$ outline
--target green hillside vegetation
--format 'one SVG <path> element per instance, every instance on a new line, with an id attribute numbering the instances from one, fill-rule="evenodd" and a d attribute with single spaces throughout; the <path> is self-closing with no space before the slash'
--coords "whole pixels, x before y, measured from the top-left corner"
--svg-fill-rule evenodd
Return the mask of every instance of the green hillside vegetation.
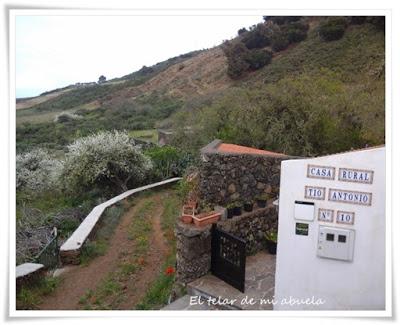
<path id="1" fill-rule="evenodd" d="M 180 108 L 182 104 L 179 100 L 155 94 L 144 96 L 133 101 L 126 101 L 115 107 L 110 107 L 105 105 L 93 110 L 88 110 L 82 109 L 74 112 L 83 118 L 70 119 L 60 122 L 53 122 L 53 120 L 43 123 L 25 123 L 17 127 L 16 131 L 17 139 L 17 152 L 22 152 L 37 147 L 43 147 L 48 149 L 61 150 L 68 144 L 78 138 L 103 130 L 134 130 L 151 129 L 155 127 L 157 121 L 164 120 Z"/>
<path id="2" fill-rule="evenodd" d="M 276 54 L 270 64 L 255 72 L 251 72 L 237 81 L 234 89 L 229 89 L 210 105 L 195 109 L 187 105 L 184 112 L 179 112 L 175 118 L 176 131 L 175 144 L 183 146 L 189 150 L 195 150 L 215 138 L 230 142 L 297 155 L 311 156 L 336 152 L 384 143 L 385 105 L 385 92 L 384 73 L 385 69 L 384 40 L 384 33 L 373 24 L 366 24 L 349 26 L 341 39 L 328 42 L 322 40 L 318 32 L 318 28 L 310 29 L 307 39 L 293 47 Z M 192 125 L 193 136 L 187 137 L 182 130 L 181 125 Z"/>
<path id="3" fill-rule="evenodd" d="M 17 110 L 17 151 L 21 152 L 37 146 L 60 150 L 73 140 L 99 130 L 125 129 L 129 131 L 155 128 L 165 120 L 171 121 L 171 115 L 176 114 L 173 125 L 178 133 L 175 144 L 194 151 L 215 137 L 236 143 L 287 152 L 293 154 L 314 155 L 335 152 L 384 142 L 384 35 L 379 20 L 368 19 L 309 17 L 291 17 L 283 19 L 275 17 L 264 17 L 265 22 L 242 30 L 237 38 L 223 45 L 228 63 L 227 73 L 236 79 L 234 87 L 210 96 L 206 94 L 186 101 L 157 91 L 133 97 L 115 97 L 121 90 L 137 85 L 141 85 L 174 64 L 179 64 L 189 58 L 195 58 L 201 51 L 179 56 L 104 84 L 75 89 L 28 109 Z M 304 118 L 300 121 L 312 129 L 323 123 L 316 118 L 321 115 L 330 119 L 320 129 L 324 135 L 317 144 L 304 132 L 298 120 L 283 121 L 279 111 L 284 111 L 283 115 L 290 114 L 285 110 L 289 100 L 292 112 L 303 111 Z M 234 116 L 241 120 L 240 111 L 254 119 L 255 114 L 247 114 L 249 103 L 244 98 L 250 98 L 253 104 L 264 108 L 258 114 L 258 120 L 249 120 L 250 126 L 246 137 L 242 126 L 234 123 Z M 322 26 L 343 28 L 343 33 L 338 40 L 327 41 L 321 34 Z M 59 123 L 54 122 L 55 117 L 62 112 L 70 112 L 83 117 Z M 183 125 L 190 126 L 198 133 L 190 137 L 179 136 Z M 213 116 L 209 124 L 206 111 L 210 115 L 218 114 L 219 110 L 226 111 L 222 121 L 219 116 Z M 345 138 L 355 140 L 344 142 L 339 137 L 347 133 Z M 272 141 L 268 140 L 274 132 L 280 133 Z M 294 98 L 279 98 L 285 92 Z M 275 44 L 283 39 L 285 45 L 280 47 Z M 267 113 L 269 122 L 261 127 L 260 120 L 264 124 Z M 235 64 L 239 64 L 239 69 L 231 74 Z M 308 106 L 308 101 L 312 96 L 313 106 Z M 217 122 L 211 133 L 208 129 Z M 329 91 L 332 86 L 340 91 Z M 238 93 L 245 95 L 237 100 Z M 97 106 L 90 105 L 97 100 Z M 237 107 L 236 103 L 241 103 L 241 107 Z M 312 87 L 304 86 L 309 83 Z"/>
<path id="4" fill-rule="evenodd" d="M 107 82 L 100 84 L 89 85 L 82 87 L 77 87 L 73 85 L 45 92 L 40 95 L 41 96 L 64 90 L 70 89 L 71 90 L 54 98 L 34 106 L 30 108 L 17 110 L 17 125 L 20 126 L 23 122 L 35 123 L 43 123 L 52 121 L 58 113 L 66 111 L 74 112 L 78 110 L 91 110 L 94 105 L 87 105 L 94 101 L 98 101 L 101 107 L 102 102 L 111 99 L 114 93 L 127 88 L 137 86 L 142 84 L 171 66 L 176 64 L 180 64 L 186 60 L 195 56 L 203 51 L 199 50 L 180 55 L 158 63 L 150 67 L 143 66 L 140 70 L 119 78 L 112 79 Z M 23 100 L 27 99 L 17 99 L 17 102 Z"/>
<path id="5" fill-rule="evenodd" d="M 197 50 L 180 55 L 158 63 L 150 67 L 144 66 L 139 70 L 137 71 L 119 78 L 112 79 L 111 81 L 130 80 L 140 80 L 144 77 L 152 77 L 168 68 L 173 65 L 179 64 L 185 61 L 190 58 L 194 57 L 204 51 L 202 50 Z"/>

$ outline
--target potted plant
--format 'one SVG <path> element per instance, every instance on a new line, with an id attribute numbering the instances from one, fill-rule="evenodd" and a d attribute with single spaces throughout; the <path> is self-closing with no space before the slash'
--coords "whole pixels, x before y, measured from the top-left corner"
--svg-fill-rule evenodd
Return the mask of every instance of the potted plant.
<path id="1" fill-rule="evenodd" d="M 266 247 L 269 253 L 273 255 L 276 255 L 277 245 L 277 231 L 275 230 L 271 230 L 265 234 L 266 243 Z"/>
<path id="2" fill-rule="evenodd" d="M 234 202 L 234 216 L 240 216 L 242 212 L 242 204 L 240 202 L 236 202 L 235 204 Z"/>
<path id="3" fill-rule="evenodd" d="M 253 209 L 253 202 L 249 201 L 248 201 L 244 203 L 243 208 L 245 212 L 251 212 Z"/>
<path id="4" fill-rule="evenodd" d="M 234 215 L 235 207 L 236 207 L 235 203 L 230 203 L 226 206 L 227 210 L 227 219 L 231 219 Z"/>
<path id="5" fill-rule="evenodd" d="M 256 197 L 257 206 L 260 208 L 265 208 L 267 204 L 267 202 L 268 196 L 266 194 L 262 194 Z"/>

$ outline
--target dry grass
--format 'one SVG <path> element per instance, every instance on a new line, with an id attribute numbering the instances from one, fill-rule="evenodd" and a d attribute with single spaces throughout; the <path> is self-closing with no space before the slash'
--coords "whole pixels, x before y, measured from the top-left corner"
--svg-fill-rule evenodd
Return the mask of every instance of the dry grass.
<path id="1" fill-rule="evenodd" d="M 59 91 L 49 94 L 35 97 L 24 100 L 22 100 L 17 103 L 16 104 L 16 108 L 17 110 L 29 108 L 46 101 L 59 96 L 60 95 L 65 93 L 71 90 L 72 89 L 66 89 L 64 90 Z"/>

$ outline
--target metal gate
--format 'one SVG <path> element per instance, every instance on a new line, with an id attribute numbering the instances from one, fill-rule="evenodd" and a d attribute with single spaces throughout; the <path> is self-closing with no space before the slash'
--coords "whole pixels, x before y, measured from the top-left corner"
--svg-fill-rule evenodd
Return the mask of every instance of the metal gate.
<path id="1" fill-rule="evenodd" d="M 215 224 L 213 224 L 212 231 L 212 243 L 211 266 L 211 273 L 242 292 L 245 290 L 245 275 L 246 253 L 246 243 L 243 239 L 239 238 L 217 228 Z"/>
<path id="2" fill-rule="evenodd" d="M 51 268 L 56 267 L 59 263 L 59 256 L 58 239 L 58 235 L 57 228 L 54 228 L 52 232 L 53 237 L 52 238 L 39 253 L 33 260 L 33 262 L 43 264 L 45 268 Z"/>

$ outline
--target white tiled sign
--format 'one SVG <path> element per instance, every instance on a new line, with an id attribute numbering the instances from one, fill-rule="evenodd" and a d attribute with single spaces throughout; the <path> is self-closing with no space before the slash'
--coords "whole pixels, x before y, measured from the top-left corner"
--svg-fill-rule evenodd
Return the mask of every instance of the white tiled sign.
<path id="1" fill-rule="evenodd" d="M 336 221 L 337 223 L 348 224 L 354 224 L 355 214 L 354 212 L 341 211 L 337 211 L 337 216 Z"/>
<path id="2" fill-rule="evenodd" d="M 318 213 L 318 220 L 320 221 L 329 222 L 333 222 L 334 216 L 334 210 L 330 209 L 327 209 L 319 208 Z"/>
<path id="3" fill-rule="evenodd" d="M 347 203 L 352 204 L 356 204 L 370 206 L 372 203 L 372 193 L 355 191 L 338 189 L 329 189 L 328 200 L 331 201 Z"/>
<path id="4" fill-rule="evenodd" d="M 359 183 L 372 184 L 373 182 L 373 178 L 374 172 L 370 170 L 353 169 L 347 168 L 339 168 L 339 174 L 338 179 L 341 181 L 354 182 Z"/>
<path id="5" fill-rule="evenodd" d="M 313 165 L 309 164 L 307 167 L 307 177 L 311 178 L 315 178 L 333 180 L 335 179 L 335 168 L 333 167 L 323 166 Z"/>
<path id="6" fill-rule="evenodd" d="M 305 198 L 311 199 L 324 200 L 325 198 L 325 194 L 326 190 L 324 187 L 306 186 L 305 187 Z"/>

